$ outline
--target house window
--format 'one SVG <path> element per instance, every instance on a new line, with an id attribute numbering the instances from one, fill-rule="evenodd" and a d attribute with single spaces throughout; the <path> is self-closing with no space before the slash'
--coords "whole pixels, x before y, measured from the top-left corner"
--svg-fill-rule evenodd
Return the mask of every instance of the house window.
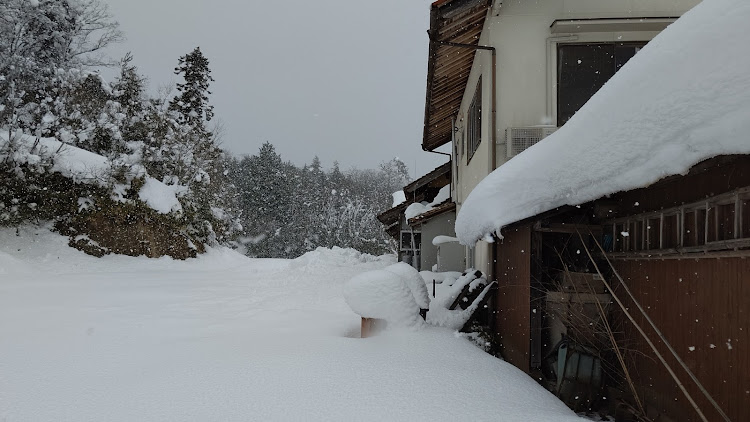
<path id="1" fill-rule="evenodd" d="M 481 126 L 482 110 L 481 105 L 482 101 L 481 88 L 481 76 L 480 78 L 472 100 L 468 110 L 467 127 L 467 152 L 468 154 L 467 163 L 470 161 L 477 149 L 481 141 Z"/>
<path id="2" fill-rule="evenodd" d="M 668 249 L 680 246 L 680 232 L 679 228 L 680 220 L 680 215 L 676 213 L 671 215 L 664 215 L 662 219 L 661 229 L 661 239 L 662 241 L 660 249 Z"/>
<path id="3" fill-rule="evenodd" d="M 750 187 L 709 198 L 704 201 L 655 212 L 641 214 L 609 222 L 604 227 L 603 243 L 611 245 L 604 250 L 617 253 L 657 251 L 664 253 L 716 251 L 750 247 Z"/>
<path id="4" fill-rule="evenodd" d="M 403 231 L 401 233 L 401 251 L 419 251 L 421 247 L 421 232 Z"/>
<path id="5" fill-rule="evenodd" d="M 558 45 L 557 78 L 557 125 L 562 126 L 631 58 L 642 48 L 645 43 L 597 43 L 595 44 L 562 44 Z"/>

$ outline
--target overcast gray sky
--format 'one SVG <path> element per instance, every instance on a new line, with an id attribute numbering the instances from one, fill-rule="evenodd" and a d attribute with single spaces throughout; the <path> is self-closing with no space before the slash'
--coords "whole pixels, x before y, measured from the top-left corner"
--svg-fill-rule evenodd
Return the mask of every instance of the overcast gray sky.
<path id="1" fill-rule="evenodd" d="M 199 46 L 209 60 L 213 78 L 211 101 L 226 130 L 223 147 L 236 154 L 255 153 L 265 140 L 272 142 L 284 159 L 300 164 L 310 161 L 317 154 L 327 168 L 337 159 L 343 170 L 351 166 L 372 167 L 397 155 L 419 176 L 445 161 L 445 157 L 420 151 L 421 142 L 428 48 L 427 30 L 430 0 L 269 0 L 101 0 L 106 2 L 127 37 L 125 42 L 110 49 L 111 56 L 118 57 L 131 50 L 136 64 L 149 81 L 151 90 L 177 80 L 173 73 L 178 57 Z"/>

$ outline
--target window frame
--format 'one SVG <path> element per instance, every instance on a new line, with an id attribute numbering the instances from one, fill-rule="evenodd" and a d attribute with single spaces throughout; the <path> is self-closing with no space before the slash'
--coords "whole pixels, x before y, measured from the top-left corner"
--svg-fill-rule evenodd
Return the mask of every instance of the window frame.
<path id="1" fill-rule="evenodd" d="M 421 251 L 422 242 L 421 235 L 421 230 L 400 230 L 399 247 L 400 251 L 409 252 Z M 409 244 L 404 247 L 404 235 L 407 235 L 409 240 Z M 419 241 L 417 244 L 416 238 L 419 237 Z M 412 246 L 412 242 L 415 247 L 414 249 Z"/>
<path id="2" fill-rule="evenodd" d="M 613 254 L 625 256 L 640 255 L 654 255 L 700 253 L 712 251 L 726 251 L 750 246 L 750 233 L 747 229 L 750 220 L 750 187 L 745 187 L 699 201 L 657 211 L 628 216 L 604 222 L 605 233 L 611 233 L 613 237 Z M 671 234 L 665 233 L 665 218 L 670 220 L 669 227 Z M 647 226 L 657 221 L 659 226 L 647 231 Z M 722 207 L 731 207 L 731 213 L 720 211 Z M 619 230 L 630 233 L 625 239 Z M 641 234 L 632 233 L 637 228 L 643 230 Z M 633 238 L 641 245 L 633 247 Z M 665 245 L 665 236 L 669 236 L 670 242 Z M 727 215 L 731 215 L 731 222 L 727 219 Z M 677 242 L 673 247 L 671 241 Z"/>
<path id="3" fill-rule="evenodd" d="M 662 31 L 658 30 L 641 29 L 634 27 L 627 29 L 618 29 L 612 26 L 612 30 L 605 30 L 593 32 L 589 31 L 571 32 L 570 33 L 550 32 L 546 44 L 546 115 L 550 117 L 553 122 L 557 123 L 558 118 L 557 113 L 557 89 L 558 79 L 557 75 L 558 51 L 558 46 L 566 44 L 583 44 L 612 42 L 631 43 L 648 43 Z"/>
<path id="4" fill-rule="evenodd" d="M 554 66 L 555 70 L 554 75 L 555 82 L 553 111 L 554 109 L 554 121 L 558 127 L 563 126 L 567 121 L 561 122 L 561 90 L 563 86 L 561 81 L 562 67 L 562 58 L 561 51 L 563 48 L 578 47 L 612 47 L 612 54 L 611 58 L 612 62 L 612 75 L 604 81 L 601 85 L 581 106 L 581 107 L 600 89 L 605 85 L 607 81 L 617 73 L 624 64 L 618 66 L 617 57 L 617 47 L 631 47 L 637 49 L 633 55 L 638 53 L 650 40 L 635 41 L 631 40 L 626 41 L 624 40 L 580 41 L 576 40 L 571 42 L 563 42 L 555 44 L 555 49 Z M 568 119 L 576 113 L 574 112 Z"/>
<path id="5" fill-rule="evenodd" d="M 472 99 L 467 110 L 466 129 L 466 149 L 467 165 L 468 165 L 481 144 L 482 138 L 482 78 L 480 75 Z"/>

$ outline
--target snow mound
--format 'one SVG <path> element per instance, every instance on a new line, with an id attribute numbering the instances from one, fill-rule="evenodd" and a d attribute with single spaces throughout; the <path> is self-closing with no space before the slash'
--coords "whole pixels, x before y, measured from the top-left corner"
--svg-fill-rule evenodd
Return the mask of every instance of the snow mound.
<path id="1" fill-rule="evenodd" d="M 564 205 L 579 205 L 613 193 L 644 187 L 670 175 L 685 174 L 695 164 L 718 155 L 750 154 L 750 71 L 750 55 L 736 53 L 747 50 L 747 30 L 750 19 L 750 2 L 743 0 L 713 0 L 700 3 L 657 36 L 636 55 L 559 130 L 501 166 L 482 181 L 470 194 L 459 212 L 456 223 L 456 232 L 462 244 L 471 245 L 485 236 L 515 222 Z"/>
<path id="2" fill-rule="evenodd" d="M 165 214 L 172 212 L 181 212 L 182 208 L 180 203 L 177 198 L 177 193 L 180 188 L 178 185 L 167 185 L 153 178 L 147 177 L 144 184 L 141 188 L 138 194 L 140 199 L 153 209 L 160 213 Z"/>
<path id="3" fill-rule="evenodd" d="M 308 252 L 297 258 L 291 261 L 290 266 L 293 268 L 306 268 L 310 269 L 315 268 L 329 269 L 332 267 L 347 267 L 359 264 L 377 262 L 381 261 L 388 262 L 395 259 L 392 255 L 376 256 L 360 252 L 351 248 L 345 248 L 335 247 L 331 248 L 319 247 L 313 251 Z"/>
<path id="4" fill-rule="evenodd" d="M 4 252 L 0 252 L 0 274 L 25 273 L 30 271 L 31 269 L 28 264 Z"/>
<path id="5" fill-rule="evenodd" d="M 351 279 L 344 285 L 343 293 L 348 306 L 357 314 L 366 318 L 375 318 L 387 321 L 389 326 L 404 327 L 419 327 L 423 325 L 423 320 L 419 314 L 420 308 L 414 299 L 414 295 L 401 277 L 389 271 L 381 270 L 376 270 L 359 274 Z"/>
<path id="6" fill-rule="evenodd" d="M 429 309 L 430 299 L 424 280 L 416 269 L 409 265 L 403 262 L 399 262 L 385 268 L 384 270 L 395 274 L 403 278 L 407 286 L 411 291 L 418 306 L 422 309 Z"/>
<path id="7" fill-rule="evenodd" d="M 462 272 L 452 271 L 441 272 L 425 271 L 421 271 L 420 274 L 427 284 L 431 284 L 434 279 L 436 284 L 444 284 L 448 286 L 453 285 L 458 278 L 462 276 Z"/>

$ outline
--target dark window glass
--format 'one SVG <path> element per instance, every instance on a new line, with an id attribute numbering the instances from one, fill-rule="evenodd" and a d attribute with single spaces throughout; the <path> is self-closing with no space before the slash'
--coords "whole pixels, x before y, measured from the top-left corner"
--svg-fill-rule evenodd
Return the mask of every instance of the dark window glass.
<path id="1" fill-rule="evenodd" d="M 706 208 L 702 209 L 698 209 L 695 211 L 696 219 L 696 245 L 705 245 L 706 227 L 706 221 L 705 223 L 706 215 Z"/>
<path id="2" fill-rule="evenodd" d="M 421 249 L 421 232 L 414 232 L 413 235 L 414 242 L 412 244 L 412 233 L 404 230 L 401 234 L 401 249 L 404 250 Z"/>
<path id="3" fill-rule="evenodd" d="M 481 87 L 481 76 L 480 78 L 471 103 L 468 110 L 467 123 L 467 142 L 468 154 L 467 163 L 471 160 L 478 147 L 481 142 L 481 132 L 482 110 L 481 106 L 482 102 Z"/>
<path id="4" fill-rule="evenodd" d="M 643 250 L 643 221 L 636 221 L 632 223 L 631 235 L 630 233 L 631 239 L 631 247 L 633 251 L 639 251 Z"/>
<path id="5" fill-rule="evenodd" d="M 707 234 L 707 242 L 713 242 L 718 240 L 718 230 L 717 209 L 715 205 L 711 205 L 707 212 L 708 212 L 707 227 L 706 226 Z"/>
<path id="6" fill-rule="evenodd" d="M 678 215 L 672 215 L 668 216 L 664 216 L 662 232 L 663 236 L 662 243 L 662 248 L 665 249 L 673 248 L 677 247 L 679 242 L 678 219 Z"/>
<path id="7" fill-rule="evenodd" d="M 402 232 L 401 235 L 401 249 L 411 249 L 411 237 L 410 233 L 406 232 Z"/>
<path id="8" fill-rule="evenodd" d="M 719 240 L 730 240 L 735 238 L 734 221 L 735 223 L 735 203 L 731 203 L 717 206 L 718 229 L 717 236 Z"/>
<path id="9" fill-rule="evenodd" d="M 625 237 L 623 234 L 625 230 L 625 226 L 622 224 L 616 224 L 615 229 L 615 235 L 614 252 L 625 252 Z"/>
<path id="10" fill-rule="evenodd" d="M 604 226 L 602 241 L 602 246 L 605 252 L 613 252 L 614 246 L 614 235 L 613 237 L 614 230 L 614 226 L 610 225 Z"/>
<path id="11" fill-rule="evenodd" d="M 614 49 L 615 59 L 615 72 L 619 70 L 628 61 L 641 49 L 644 44 L 639 43 L 637 44 L 616 44 Z"/>
<path id="12" fill-rule="evenodd" d="M 646 227 L 647 233 L 648 244 L 646 249 L 652 250 L 656 249 L 660 249 L 660 234 L 661 218 L 653 218 L 648 220 L 648 226 Z"/>
<path id="13" fill-rule="evenodd" d="M 697 233 L 696 228 L 696 213 L 693 211 L 686 211 L 684 216 L 683 239 L 683 246 L 694 246 L 698 245 L 697 239 L 696 237 Z"/>
<path id="14" fill-rule="evenodd" d="M 641 49 L 644 44 L 600 43 L 598 44 L 562 44 L 558 46 L 558 58 L 557 87 L 558 91 L 557 108 L 557 123 L 560 127 L 571 118 L 621 67 Z"/>

